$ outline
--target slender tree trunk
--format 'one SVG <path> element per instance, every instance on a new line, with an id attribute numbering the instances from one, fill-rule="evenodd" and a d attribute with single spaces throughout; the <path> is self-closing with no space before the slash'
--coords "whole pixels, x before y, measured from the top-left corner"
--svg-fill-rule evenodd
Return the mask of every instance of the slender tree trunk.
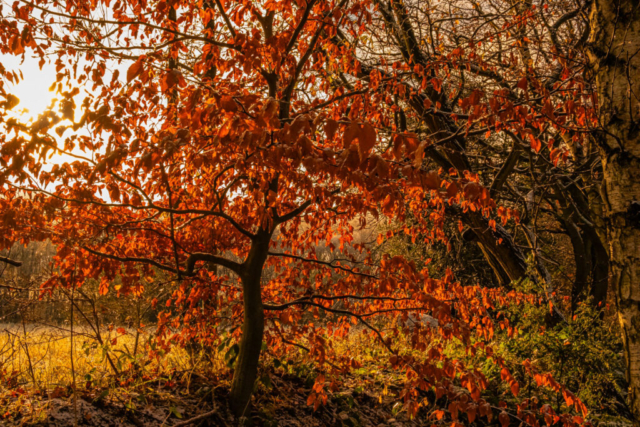
<path id="1" fill-rule="evenodd" d="M 264 323 L 264 315 L 260 292 L 259 279 L 257 285 L 253 279 L 243 283 L 244 295 L 244 320 L 239 352 L 235 367 L 231 390 L 231 408 L 234 415 L 238 417 L 245 416 L 248 412 L 249 402 L 257 375 L 259 360 L 263 337 Z"/>
<path id="2" fill-rule="evenodd" d="M 640 118 L 640 3 L 636 0 L 595 0 L 591 16 L 591 41 L 588 52 L 596 79 L 598 95 L 598 111 L 601 130 L 597 136 L 603 164 L 603 184 L 601 189 L 604 202 L 607 239 L 619 322 L 621 326 L 626 356 L 630 407 L 636 419 L 635 426 L 640 425 Z"/>
<path id="3" fill-rule="evenodd" d="M 233 414 L 238 418 L 248 415 L 248 409 L 257 374 L 264 332 L 264 313 L 261 295 L 261 279 L 262 271 L 267 255 L 270 238 L 270 234 L 262 233 L 255 241 L 245 263 L 245 269 L 241 277 L 243 289 L 244 317 L 242 335 L 239 352 L 235 366 L 230 395 L 230 404 Z"/>
<path id="4" fill-rule="evenodd" d="M 526 276 L 527 271 L 527 267 L 524 255 L 516 245 L 508 231 L 498 224 L 494 232 L 489 225 L 488 219 L 484 217 L 479 213 L 470 211 L 462 215 L 463 222 L 468 225 L 475 238 L 493 269 L 495 273 L 502 285 L 508 288 L 512 287 L 511 282 L 517 281 Z M 503 279 L 506 276 L 508 280 Z"/>

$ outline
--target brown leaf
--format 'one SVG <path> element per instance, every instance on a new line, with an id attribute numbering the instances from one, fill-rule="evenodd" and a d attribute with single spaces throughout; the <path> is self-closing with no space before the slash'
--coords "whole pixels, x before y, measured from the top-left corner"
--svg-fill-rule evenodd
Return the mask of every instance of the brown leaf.
<path id="1" fill-rule="evenodd" d="M 429 171 L 424 178 L 423 183 L 424 187 L 428 188 L 429 189 L 439 189 L 442 181 L 436 171 Z"/>
<path id="2" fill-rule="evenodd" d="M 332 119 L 328 119 L 325 124 L 324 126 L 324 130 L 326 134 L 328 139 L 333 139 L 335 135 L 338 128 L 338 122 Z"/>
<path id="3" fill-rule="evenodd" d="M 344 148 L 348 148 L 355 139 L 357 139 L 360 131 L 360 127 L 358 123 L 352 122 L 347 128 L 343 134 L 343 144 Z"/>

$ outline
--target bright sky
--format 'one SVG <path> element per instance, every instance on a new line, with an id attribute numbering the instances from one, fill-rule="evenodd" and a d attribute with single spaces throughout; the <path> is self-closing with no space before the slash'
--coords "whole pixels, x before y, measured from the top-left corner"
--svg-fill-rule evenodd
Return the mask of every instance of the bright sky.
<path id="1" fill-rule="evenodd" d="M 20 99 L 20 103 L 16 110 L 28 109 L 28 113 L 21 115 L 30 119 L 34 119 L 48 107 L 55 96 L 56 95 L 48 90 L 55 80 L 56 73 L 54 64 L 44 64 L 42 71 L 38 65 L 39 60 L 27 56 L 22 64 L 20 58 L 10 55 L 0 55 L 0 61 L 3 66 L 9 70 L 22 72 L 24 79 L 16 85 L 14 85 L 7 81 L 8 86 L 7 90 L 12 93 Z"/>
<path id="2" fill-rule="evenodd" d="M 53 99 L 60 97 L 54 92 L 48 90 L 56 80 L 55 64 L 45 63 L 41 70 L 39 66 L 39 59 L 26 56 L 23 63 L 22 58 L 9 55 L 0 55 L 0 62 L 7 70 L 16 71 L 21 71 L 24 78 L 15 85 L 5 79 L 5 90 L 19 98 L 20 102 L 11 112 L 27 123 L 33 121 L 49 107 Z M 51 158 L 47 160 L 47 169 L 54 164 L 72 160 L 70 156 L 48 153 Z M 52 130 L 48 133 L 58 141 L 58 145 L 62 146 L 62 139 Z M 74 98 L 77 107 L 86 94 L 81 93 Z M 69 136 L 74 130 L 69 129 L 63 134 L 63 138 Z M 68 120 L 64 120 L 58 125 L 72 125 Z M 76 119 L 79 112 L 76 107 Z M 78 151 L 77 154 L 85 154 Z"/>

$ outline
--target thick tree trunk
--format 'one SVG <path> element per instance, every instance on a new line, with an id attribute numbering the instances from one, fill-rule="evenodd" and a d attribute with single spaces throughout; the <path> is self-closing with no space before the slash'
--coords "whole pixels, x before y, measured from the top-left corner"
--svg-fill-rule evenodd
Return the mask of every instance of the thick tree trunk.
<path id="1" fill-rule="evenodd" d="M 602 243 L 599 239 L 592 239 L 592 280 L 591 295 L 596 303 L 600 303 L 604 304 L 606 301 L 609 284 L 609 262 L 606 250 Z"/>
<path id="2" fill-rule="evenodd" d="M 603 162 L 603 175 L 602 196 L 604 201 L 607 238 L 619 322 L 621 326 L 626 354 L 630 407 L 636 419 L 635 425 L 640 425 L 640 118 L 639 114 L 640 90 L 640 3 L 636 0 L 595 0 L 591 16 L 591 39 L 589 54 L 597 83 L 600 125 L 602 129 L 597 136 Z"/>
<path id="3" fill-rule="evenodd" d="M 239 418 L 248 414 L 248 409 L 255 382 L 256 381 L 264 331 L 264 311 L 261 296 L 261 279 L 262 271 L 267 255 L 270 238 L 269 234 L 265 233 L 258 236 L 244 265 L 245 269 L 241 275 L 243 290 L 244 318 L 242 335 L 239 352 L 235 366 L 230 395 L 230 404 L 233 414 Z"/>

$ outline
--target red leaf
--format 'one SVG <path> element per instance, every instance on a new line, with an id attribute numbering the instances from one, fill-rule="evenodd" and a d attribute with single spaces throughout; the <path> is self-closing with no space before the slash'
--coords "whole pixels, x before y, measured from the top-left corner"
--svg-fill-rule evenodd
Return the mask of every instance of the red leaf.
<path id="1" fill-rule="evenodd" d="M 439 189 L 442 181 L 436 171 L 429 171 L 424 178 L 423 182 L 423 186 L 429 189 L 433 189 L 435 190 Z"/>
<path id="2" fill-rule="evenodd" d="M 360 158 L 362 162 L 368 157 L 369 153 L 375 145 L 377 137 L 375 129 L 368 123 L 362 124 L 362 126 L 358 135 L 359 144 L 358 145 Z"/>
<path id="3" fill-rule="evenodd" d="M 456 196 L 459 190 L 456 184 L 452 182 L 447 187 L 446 193 L 448 198 L 451 198 Z"/>
<path id="4" fill-rule="evenodd" d="M 523 90 L 526 90 L 528 85 L 528 82 L 526 77 L 523 77 L 517 84 L 517 88 L 519 88 Z"/>
<path id="5" fill-rule="evenodd" d="M 347 128 L 343 134 L 343 144 L 344 148 L 348 148 L 355 139 L 357 139 L 360 131 L 360 127 L 358 123 L 352 122 Z"/>

